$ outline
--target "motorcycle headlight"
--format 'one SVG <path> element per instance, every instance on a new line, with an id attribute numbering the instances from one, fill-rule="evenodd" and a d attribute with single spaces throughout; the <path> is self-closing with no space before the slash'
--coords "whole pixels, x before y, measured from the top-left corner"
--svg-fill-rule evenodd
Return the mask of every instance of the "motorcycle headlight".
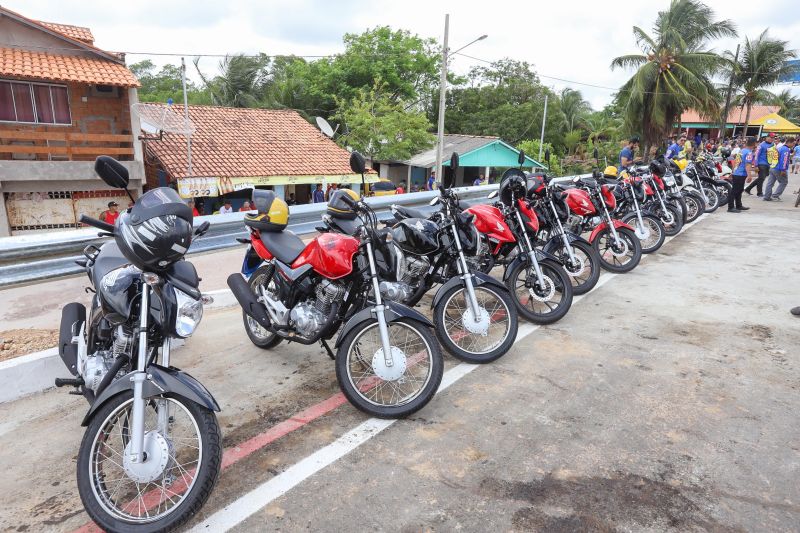
<path id="1" fill-rule="evenodd" d="M 175 331 L 178 336 L 185 338 L 191 336 L 201 321 L 203 314 L 203 304 L 202 299 L 198 300 L 195 299 L 176 288 L 175 292 L 177 304 L 177 309 L 175 325 Z"/>

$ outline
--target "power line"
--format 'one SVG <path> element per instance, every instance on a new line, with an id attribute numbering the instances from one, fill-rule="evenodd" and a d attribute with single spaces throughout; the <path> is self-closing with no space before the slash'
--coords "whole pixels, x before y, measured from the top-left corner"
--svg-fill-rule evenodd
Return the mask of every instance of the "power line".
<path id="1" fill-rule="evenodd" d="M 101 50 L 104 52 L 115 54 L 150 56 L 185 57 L 211 57 L 220 58 L 229 57 L 234 55 L 249 58 L 259 58 L 263 55 L 267 55 L 270 57 L 291 58 L 292 57 L 317 59 L 334 57 L 341 54 L 313 55 L 286 54 L 244 54 L 234 53 L 220 54 L 214 53 L 162 52 L 157 52 L 117 51 Z M 68 51 L 73 52 L 80 51 L 85 52 L 86 48 L 68 47 L 58 47 L 39 45 L 27 45 L 21 46 L 11 43 L 0 43 L 0 47 L 24 50 L 36 49 L 46 51 Z"/>

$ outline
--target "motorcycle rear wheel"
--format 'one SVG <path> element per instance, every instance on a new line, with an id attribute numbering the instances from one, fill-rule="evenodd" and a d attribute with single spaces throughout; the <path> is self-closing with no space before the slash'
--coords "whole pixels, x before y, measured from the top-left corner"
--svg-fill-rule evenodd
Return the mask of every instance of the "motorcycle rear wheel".
<path id="1" fill-rule="evenodd" d="M 145 441 L 161 454 L 149 459 L 163 461 L 162 472 L 149 481 L 137 482 L 125 473 L 123 455 L 130 440 L 130 429 L 133 392 L 128 391 L 112 398 L 96 412 L 85 432 L 78 455 L 77 468 L 78 490 L 85 509 L 93 521 L 106 531 L 162 532 L 175 529 L 195 515 L 205 503 L 213 489 L 218 478 L 222 459 L 222 436 L 214 412 L 193 402 L 178 397 L 164 396 L 149 399 L 146 405 L 145 422 L 146 435 L 156 432 L 159 437 L 157 401 L 166 402 L 170 426 L 183 419 L 190 422 L 188 432 L 178 437 L 174 426 L 168 439 L 152 437 Z M 149 477 L 155 475 L 145 461 L 138 470 Z M 120 504 L 130 493 L 135 498 L 124 505 Z"/>
<path id="2" fill-rule="evenodd" d="M 569 277 L 561 265 L 553 261 L 546 259 L 539 262 L 542 273 L 548 285 L 544 290 L 536 286 L 537 277 L 533 266 L 528 263 L 518 262 L 514 265 L 506 277 L 506 285 L 512 295 L 518 311 L 526 319 L 537 324 L 551 324 L 563 318 L 571 307 L 573 298 L 573 288 Z M 558 302 L 551 305 L 551 299 L 558 297 Z"/>
<path id="3" fill-rule="evenodd" d="M 617 228 L 617 233 L 624 246 L 624 250 L 619 250 L 615 249 L 615 243 L 610 228 L 606 228 L 599 232 L 592 243 L 600 258 L 600 263 L 603 268 L 614 273 L 625 273 L 631 271 L 639 264 L 642 255 L 641 244 L 633 231 L 627 228 Z M 620 257 L 625 258 L 624 262 Z"/>
<path id="4" fill-rule="evenodd" d="M 267 330 L 260 325 L 251 317 L 243 312 L 243 322 L 246 333 L 251 342 L 256 346 L 265 350 L 273 348 L 279 344 L 283 339 L 278 335 Z M 259 293 L 258 289 L 267 277 L 272 275 L 273 266 L 269 265 L 265 265 L 258 268 L 251 276 L 249 280 L 249 287 L 257 294 Z M 274 286 L 274 282 L 270 281 L 270 286 L 266 289 L 269 293 Z"/>
<path id="5" fill-rule="evenodd" d="M 380 418 L 401 418 L 409 415 L 424 407 L 434 396 L 441 382 L 444 366 L 441 349 L 427 326 L 415 320 L 404 318 L 387 324 L 393 355 L 397 356 L 395 365 L 403 364 L 402 374 L 395 376 L 386 376 L 401 367 L 384 367 L 376 370 L 376 365 L 381 365 L 383 352 L 377 319 L 371 319 L 357 325 L 342 341 L 337 352 L 335 365 L 337 380 L 344 395 L 358 409 L 372 416 Z M 380 378 L 380 372 L 389 380 Z"/>

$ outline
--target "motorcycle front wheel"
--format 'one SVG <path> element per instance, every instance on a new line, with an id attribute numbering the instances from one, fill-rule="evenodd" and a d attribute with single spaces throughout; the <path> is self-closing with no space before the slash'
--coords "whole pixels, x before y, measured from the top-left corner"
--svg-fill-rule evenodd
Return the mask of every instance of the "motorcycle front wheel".
<path id="1" fill-rule="evenodd" d="M 372 319 L 358 324 L 342 341 L 336 355 L 336 376 L 342 392 L 355 407 L 373 416 L 381 418 L 400 418 L 410 415 L 425 406 L 433 397 L 442 379 L 444 366 L 442 353 L 428 327 L 416 321 L 405 318 L 388 323 L 392 365 L 387 365 L 377 319 Z"/>
<path id="2" fill-rule="evenodd" d="M 617 228 L 617 233 L 620 243 L 616 242 L 609 228 L 601 230 L 592 242 L 592 245 L 599 254 L 601 266 L 608 271 L 616 273 L 625 273 L 631 271 L 639 264 L 642 255 L 641 244 L 633 231 L 627 228 Z"/>
<path id="3" fill-rule="evenodd" d="M 706 186 L 703 190 L 705 194 L 706 200 L 705 213 L 712 213 L 717 210 L 720 204 L 720 200 L 716 190 L 714 188 Z"/>
<path id="4" fill-rule="evenodd" d="M 144 447 L 147 459 L 140 463 L 133 463 L 129 460 L 133 394 L 129 391 L 111 398 L 93 417 L 84 435 L 78 455 L 77 468 L 78 491 L 87 513 L 105 531 L 153 532 L 173 530 L 194 516 L 207 500 L 218 478 L 222 457 L 221 434 L 215 414 L 202 406 L 179 397 L 159 396 L 146 400 Z"/>
<path id="5" fill-rule="evenodd" d="M 442 295 L 434 309 L 433 319 L 437 338 L 445 349 L 458 359 L 475 364 L 488 363 L 501 357 L 509 350 L 515 341 L 518 327 L 517 311 L 510 295 L 505 289 L 490 285 L 475 286 L 474 290 L 479 309 L 477 318 L 471 308 L 467 291 L 462 284 L 449 289 Z"/>
<path id="6" fill-rule="evenodd" d="M 646 235 L 640 238 L 638 233 L 634 234 L 641 239 L 641 252 L 647 254 L 652 253 L 658 250 L 663 244 L 665 240 L 665 229 L 660 219 L 654 215 L 646 214 L 642 214 L 642 222 L 644 226 L 640 228 L 638 218 L 635 213 L 629 213 L 623 217 L 623 221 L 633 226 Z"/>
<path id="7" fill-rule="evenodd" d="M 264 328 L 250 316 L 243 311 L 243 321 L 246 333 L 248 337 L 255 346 L 266 350 L 274 347 L 281 343 L 282 338 L 276 334 Z M 256 270 L 251 276 L 248 283 L 251 289 L 257 294 L 259 294 L 259 289 L 264 283 L 266 279 L 271 278 L 274 268 L 272 265 L 264 265 Z M 274 293 L 277 289 L 274 281 L 270 280 L 269 285 L 265 288 L 267 292 Z"/>
<path id="8" fill-rule="evenodd" d="M 573 298 L 573 291 L 569 276 L 558 263 L 546 259 L 539 262 L 545 286 L 538 285 L 538 277 L 532 264 L 518 262 L 507 275 L 506 285 L 511 292 L 518 311 L 526 319 L 537 324 L 551 324 L 565 316 L 571 306 Z"/>
<path id="9" fill-rule="evenodd" d="M 687 193 L 684 197 L 684 201 L 686 205 L 687 214 L 685 222 L 686 224 L 693 222 L 701 215 L 705 212 L 705 203 L 702 197 L 697 193 Z"/>
<path id="10" fill-rule="evenodd" d="M 601 268 L 599 258 L 596 251 L 589 243 L 582 241 L 575 241 L 571 243 L 575 260 L 574 264 L 570 261 L 570 257 L 567 250 L 563 245 L 554 251 L 554 254 L 562 265 L 570 280 L 574 296 L 588 293 L 598 282 Z"/>
<path id="11" fill-rule="evenodd" d="M 665 234 L 670 237 L 678 234 L 682 230 L 684 223 L 683 216 L 679 208 L 668 203 L 666 206 L 670 216 L 665 216 L 665 214 L 661 212 L 661 220 L 664 227 Z"/>

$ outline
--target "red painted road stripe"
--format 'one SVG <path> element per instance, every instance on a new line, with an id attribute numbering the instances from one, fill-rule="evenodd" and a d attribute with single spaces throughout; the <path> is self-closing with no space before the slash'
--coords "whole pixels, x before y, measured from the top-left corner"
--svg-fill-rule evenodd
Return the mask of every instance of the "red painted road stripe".
<path id="1" fill-rule="evenodd" d="M 224 451 L 221 468 L 224 470 L 282 437 L 304 426 L 337 408 L 348 401 L 342 393 L 337 393 L 331 397 L 295 414 L 290 418 L 278 424 L 242 443 Z M 103 533 L 103 530 L 91 521 L 77 529 L 72 533 Z"/>

